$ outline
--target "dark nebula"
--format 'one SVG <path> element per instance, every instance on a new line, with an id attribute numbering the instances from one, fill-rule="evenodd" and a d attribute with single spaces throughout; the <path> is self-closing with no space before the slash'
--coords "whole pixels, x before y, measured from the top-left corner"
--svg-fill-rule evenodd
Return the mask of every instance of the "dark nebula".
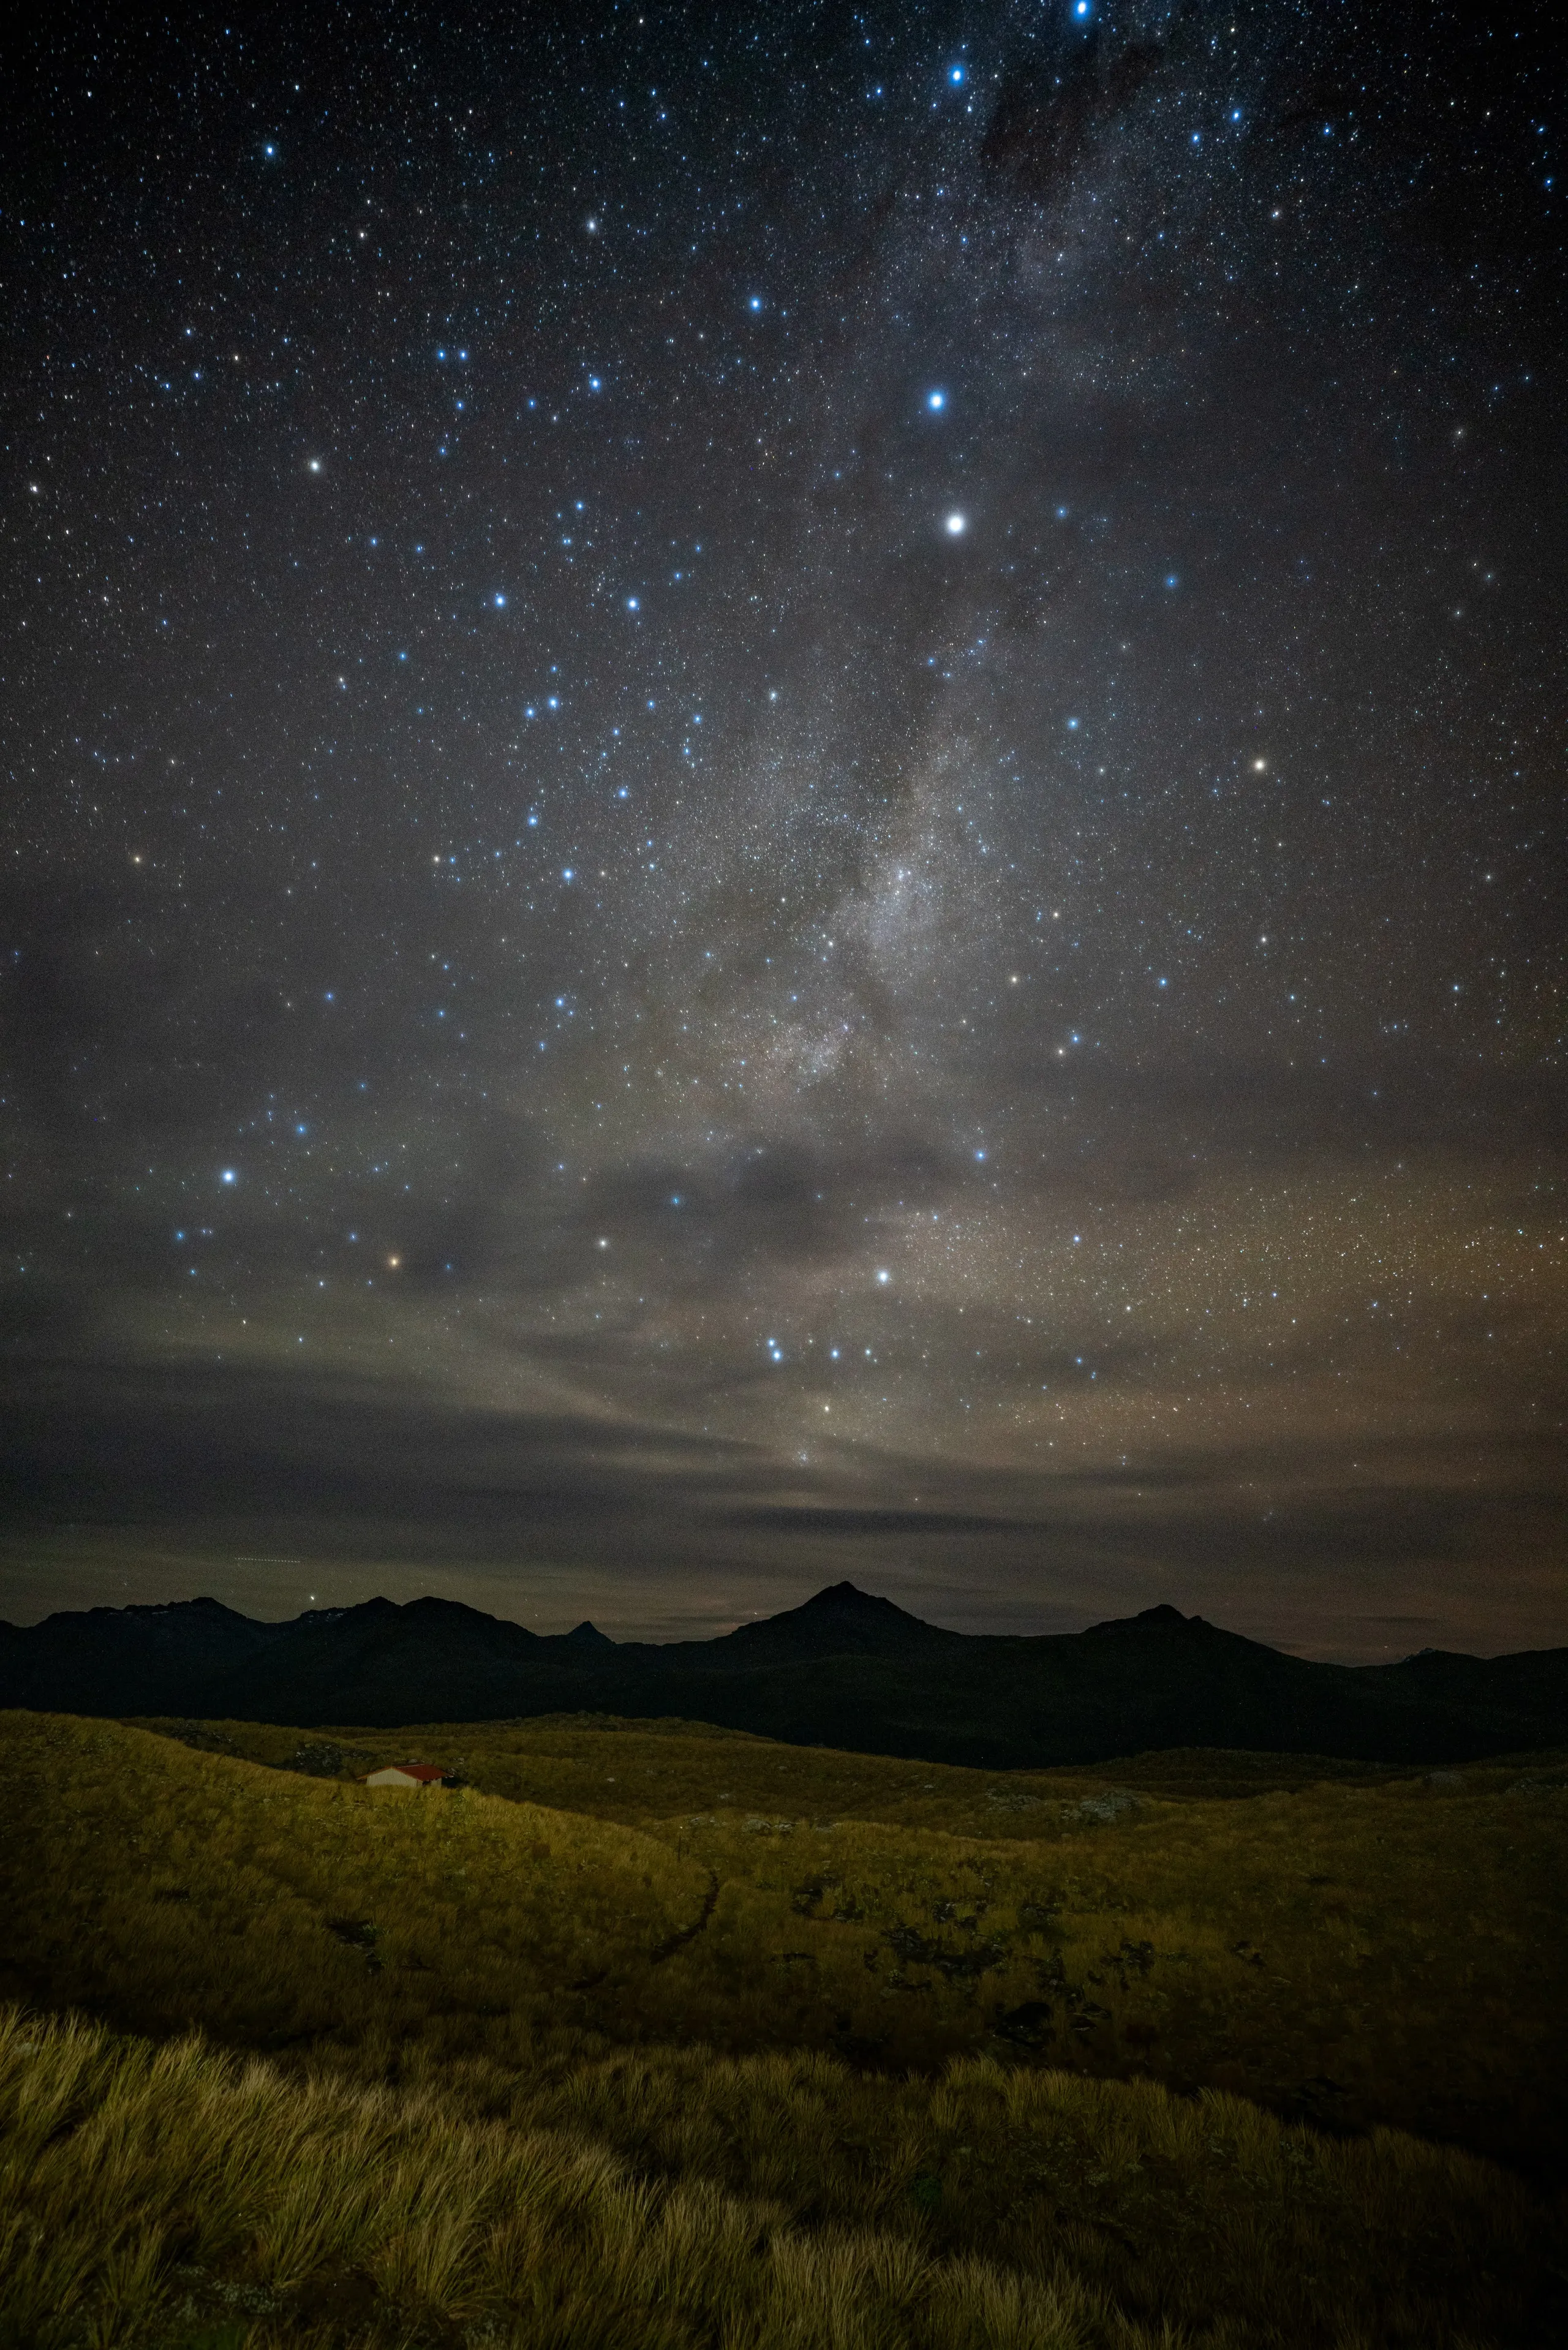
<path id="1" fill-rule="evenodd" d="M 203 1590 L 259 1613 L 436 1588 L 545 1628 L 708 1632 L 845 1575 L 966 1629 L 1062 1629 L 1160 1598 L 1311 1653 L 1374 1659 L 1434 1644 L 1490 1651 L 1568 1639 L 1565 1426 L 1563 86 L 1545 13 L 1370 5 L 635 6 L 55 13 L 12 49 L 1 188 L 5 253 L 0 1410 L 6 1613 Z"/>

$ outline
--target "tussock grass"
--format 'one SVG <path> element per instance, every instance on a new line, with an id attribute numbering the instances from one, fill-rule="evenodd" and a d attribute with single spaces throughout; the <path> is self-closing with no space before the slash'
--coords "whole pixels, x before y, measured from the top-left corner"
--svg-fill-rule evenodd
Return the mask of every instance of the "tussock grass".
<path id="1" fill-rule="evenodd" d="M 670 1908 L 695 1919 L 705 1885 L 718 1888 L 704 1930 L 656 1967 L 600 1909 L 597 1961 L 581 1953 L 539 2015 L 623 2040 L 700 2041 L 730 2053 L 807 2045 L 883 2069 L 931 2068 L 966 2052 L 1117 2077 L 1152 2076 L 1183 2092 L 1217 2085 L 1332 2129 L 1392 2124 L 1563 2178 L 1568 2169 L 1568 1773 L 1541 1758 L 1413 1777 L 1294 1758 L 1149 1756 L 1115 1773 L 994 1773 L 804 1749 L 683 1725 L 595 1725 L 573 1721 L 422 1729 L 337 1749 L 344 1771 L 421 1752 L 514 1806 L 516 1819 L 571 1821 L 548 1841 L 619 1827 L 686 1868 Z M 275 1766 L 331 1752 L 331 1735 L 223 1723 L 202 1731 Z M 570 1988 L 619 1952 L 613 1978 L 585 1994 Z M 411 1921 L 422 1898 L 408 1880 L 401 1898 Z"/>
<path id="2" fill-rule="evenodd" d="M 639 2174 L 593 2137 L 585 2114 L 560 2126 L 456 2120 L 433 2094 L 286 2079 L 270 2063 L 223 2055 L 192 2037 L 157 2047 L 78 2022 L 44 2022 L 0 2013 L 0 2338 L 16 2350 L 197 2350 L 197 2345 L 528 2345 L 528 2350 L 1242 2350 L 1242 2345 L 1499 2345 L 1547 2340 L 1551 2230 L 1522 2188 L 1483 2164 L 1394 2136 L 1341 2144 L 1285 2128 L 1235 2098 L 1187 2106 L 1160 2090 L 961 2064 L 943 2084 L 859 2085 L 826 2059 L 718 2066 L 661 2084 L 663 2107 L 717 2088 L 716 2144 L 735 2110 L 792 2125 L 798 2144 L 846 2091 L 863 2126 L 876 2096 L 895 2152 L 844 2205 L 817 2187 L 810 2212 L 706 2176 L 691 2147 L 679 2168 Z M 935 2141 L 960 2128 L 1011 2177 L 1001 2220 L 946 2189 Z M 643 2092 L 659 2069 L 639 2061 Z"/>
<path id="3" fill-rule="evenodd" d="M 702 1866 L 656 1839 L 612 1824 L 473 1794 L 414 1796 L 289 1776 L 109 1724 L 14 1713 L 0 1716 L 0 1764 L 12 1774 L 14 1810 L 0 1867 L 7 1925 L 0 1940 L 0 1986 L 16 1995 L 102 2010 L 135 2028 L 164 2032 L 194 2022 L 221 2036 L 269 2049 L 320 2040 L 400 2042 L 445 2023 L 452 2048 L 588 2025 L 616 2012 L 657 1951 L 700 1914 L 709 1882 Z"/>
<path id="4" fill-rule="evenodd" d="M 1418 1780 L 1258 1781 L 1246 1758 L 1185 1758 L 1162 1794 L 1157 1771 L 995 1777 L 785 1748 L 681 1726 L 507 1725 L 359 1739 L 227 1725 L 135 1726 L 0 1714 L 7 1821 L 1 1857 L 0 2081 L 0 2350 L 216 2350 L 486 2345 L 791 2350 L 1179 2350 L 1542 2345 L 1568 2336 L 1563 2215 L 1475 2153 L 1498 2149 L 1549 2175 L 1563 2147 L 1565 1773 L 1542 1761 Z M 468 1787 L 416 1795 L 362 1789 L 351 1771 L 418 1754 L 464 1766 Z M 1298 2126 L 1325 2111 L 1363 2136 Z"/>

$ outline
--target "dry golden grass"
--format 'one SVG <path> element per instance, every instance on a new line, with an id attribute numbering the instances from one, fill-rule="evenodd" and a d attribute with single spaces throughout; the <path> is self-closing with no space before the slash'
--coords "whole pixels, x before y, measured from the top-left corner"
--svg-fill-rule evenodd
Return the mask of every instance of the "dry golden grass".
<path id="1" fill-rule="evenodd" d="M 225 2057 L 190 2039 L 153 2046 L 79 2023 L 46 2022 L 0 2014 L 0 2338 L 13 2350 L 327 2350 L 327 2345 L 516 2345 L 516 2350 L 1237 2350 L 1272 2344 L 1467 2350 L 1550 2339 L 1552 2229 L 1521 2187 L 1485 2165 L 1390 2134 L 1345 2144 L 1283 2128 L 1239 2099 L 1179 2102 L 1160 2090 L 961 2064 L 940 2085 L 857 2082 L 826 2059 L 631 2070 L 562 2086 L 556 2122 L 457 2119 L 434 2094 L 286 2079 L 268 2062 Z M 629 2099 L 666 2159 L 636 2167 L 597 2134 Z M 836 2193 L 815 2156 L 820 2138 L 850 2125 L 862 2158 Z"/>
<path id="2" fill-rule="evenodd" d="M 638 1833 L 688 1866 L 718 1890 L 707 1930 L 650 1973 L 621 1975 L 616 1998 L 578 2000 L 566 2019 L 618 2038 L 699 2039 L 730 2052 L 809 2045 L 895 2070 L 981 2052 L 1189 2089 L 1218 2085 L 1332 2127 L 1394 2124 L 1562 2177 L 1568 2174 L 1568 1795 L 1561 1762 L 1539 1758 L 1398 1779 L 1386 1770 L 1260 1756 L 1154 1756 L 1101 1773 L 1000 1774 L 798 1748 L 688 1726 L 557 1721 L 435 1728 L 337 1742 L 345 1769 L 421 1752 L 461 1766 L 476 1789 Z M 333 1735 L 225 1723 L 202 1730 L 272 1763 L 324 1759 Z"/>
<path id="3" fill-rule="evenodd" d="M 1162 1793 L 1153 1760 L 1124 1773 L 1137 1804 L 1090 1773 L 1004 1778 L 781 1748 L 682 1726 L 510 1725 L 345 1739 L 232 1724 L 185 1729 L 194 1746 L 122 1724 L 0 1714 L 8 1826 L 0 1857 L 0 1991 L 34 2011 L 0 2029 L 0 2350 L 491 2344 L 883 2350 L 944 2345 L 1547 2345 L 1567 2333 L 1561 2216 L 1488 2162 L 1376 2126 L 1397 2120 L 1551 2169 L 1560 2159 L 1565 2078 L 1561 1959 L 1568 1801 L 1550 1763 L 1466 1772 L 1457 1781 L 1293 1783 L 1240 1800 Z M 346 1770 L 420 1753 L 465 1766 L 468 1789 L 406 1796 L 275 1766 Z M 1249 1757 L 1173 1761 L 1175 1787 L 1257 1785 Z M 1316 2098 L 1370 2134 L 1345 2138 L 1287 2124 Z M 103 2019 L 94 2029 L 36 2020 L 74 2008 Z"/>

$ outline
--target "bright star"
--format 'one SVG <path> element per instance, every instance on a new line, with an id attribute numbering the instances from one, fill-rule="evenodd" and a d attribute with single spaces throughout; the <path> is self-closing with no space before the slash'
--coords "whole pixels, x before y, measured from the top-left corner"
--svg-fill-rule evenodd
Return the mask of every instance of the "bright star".
<path id="1" fill-rule="evenodd" d="M 965 77 L 965 68 L 961 65 L 956 65 L 950 69 L 950 82 L 956 87 L 963 83 Z"/>
<path id="2" fill-rule="evenodd" d="M 232 1169 L 227 1169 L 222 1171 L 221 1180 L 224 1185 L 233 1186 L 237 1182 L 237 1171 Z"/>
<path id="3" fill-rule="evenodd" d="M 967 527 L 967 519 L 964 515 L 959 512 L 949 513 L 946 518 L 945 527 L 948 533 L 956 536 L 963 534 Z"/>
<path id="4" fill-rule="evenodd" d="M 927 407 L 933 411 L 940 411 L 945 408 L 947 400 L 946 392 L 940 389 L 934 389 L 927 395 Z"/>
<path id="5" fill-rule="evenodd" d="M 887 1285 L 890 1281 L 890 1272 L 885 1268 L 879 1268 L 877 1272 L 876 1278 L 878 1284 Z"/>

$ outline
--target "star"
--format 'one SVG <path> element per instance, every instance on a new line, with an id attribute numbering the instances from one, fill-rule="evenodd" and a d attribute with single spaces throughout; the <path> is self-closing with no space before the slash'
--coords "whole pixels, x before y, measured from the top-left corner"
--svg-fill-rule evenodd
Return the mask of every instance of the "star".
<path id="1" fill-rule="evenodd" d="M 497 1491 L 559 1496 L 512 1521 L 509 1595 L 562 1538 L 642 1627 L 707 1611 L 725 1576 L 805 1578 L 805 1509 L 858 1512 L 860 1555 L 1034 1630 L 1164 1596 L 1303 1648 L 1561 1644 L 1557 1341 L 1568 1314 L 1555 984 L 1563 879 L 1541 453 L 1562 438 L 1552 11 L 1523 12 L 1506 43 L 1433 11 L 1413 75 L 1394 12 L 1064 5 L 921 20 L 925 45 L 820 11 L 602 12 L 535 105 L 468 19 L 404 12 L 396 52 L 306 42 L 287 75 L 215 20 L 184 40 L 181 107 L 132 44 L 106 109 L 86 49 L 48 50 L 46 106 L 8 160 L 17 345 L 0 983 L 10 1153 L 0 1376 L 63 1399 L 12 1485 L 157 1531 L 128 1573 L 195 1545 L 186 1413 L 213 1430 L 209 1528 L 261 1506 L 354 1550 L 325 1492 L 384 1492 L 398 1553 L 486 1604 Z M 292 112 L 290 165 L 209 218 L 256 133 L 250 107 Z M 130 241 L 77 236 L 59 205 L 69 188 L 135 223 Z M 825 1361 L 853 1473 L 816 1437 Z M 918 1489 L 929 1542 L 886 1534 Z M 1072 1524 L 1026 1567 L 1022 1526 Z"/>

